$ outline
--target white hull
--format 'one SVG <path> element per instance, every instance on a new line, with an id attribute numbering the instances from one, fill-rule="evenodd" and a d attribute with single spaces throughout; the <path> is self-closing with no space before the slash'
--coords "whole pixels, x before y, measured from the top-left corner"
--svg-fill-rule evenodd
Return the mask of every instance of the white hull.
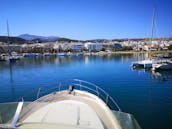
<path id="1" fill-rule="evenodd" d="M 152 68 L 152 70 L 172 70 L 172 63 L 164 63 L 160 64 L 154 64 Z"/>
<path id="2" fill-rule="evenodd" d="M 151 68 L 154 61 L 155 60 L 145 60 L 141 61 L 133 62 L 132 67 L 135 68 L 142 67 L 146 69 Z"/>
<path id="3" fill-rule="evenodd" d="M 132 67 L 135 68 L 141 67 L 145 69 L 149 69 L 155 67 L 155 65 L 157 65 L 162 64 L 160 65 L 165 64 L 167 64 L 169 61 L 170 63 L 170 60 L 162 59 L 147 59 L 149 60 L 145 60 L 134 62 L 133 61 Z M 168 66 L 163 66 L 162 69 L 165 69 L 169 67 L 169 70 L 171 66 L 169 66 L 169 63 Z M 159 67 L 158 65 L 157 67 Z"/>

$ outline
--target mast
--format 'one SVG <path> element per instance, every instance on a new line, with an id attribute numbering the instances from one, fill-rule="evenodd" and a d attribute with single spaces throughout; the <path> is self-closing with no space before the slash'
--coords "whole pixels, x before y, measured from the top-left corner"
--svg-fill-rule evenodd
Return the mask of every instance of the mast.
<path id="1" fill-rule="evenodd" d="M 9 33 L 9 24 L 7 19 L 6 23 L 7 25 L 7 36 L 8 40 L 7 38 L 8 44 L 10 42 L 9 37 L 10 36 Z"/>
<path id="2" fill-rule="evenodd" d="M 153 38 L 154 34 L 155 22 L 155 6 L 153 9 L 152 23 L 151 33 L 150 44 L 148 45 L 152 45 Z M 151 52 L 149 48 L 148 53 L 148 58 L 150 58 Z"/>
<path id="3" fill-rule="evenodd" d="M 153 36 L 154 33 L 155 23 L 155 8 L 154 6 L 153 10 L 152 23 L 151 36 L 151 44 L 152 42 L 154 34 Z"/>

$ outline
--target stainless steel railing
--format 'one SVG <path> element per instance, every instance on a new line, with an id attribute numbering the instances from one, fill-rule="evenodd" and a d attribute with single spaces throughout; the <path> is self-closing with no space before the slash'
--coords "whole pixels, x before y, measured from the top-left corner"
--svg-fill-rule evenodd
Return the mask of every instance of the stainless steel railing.
<path id="1" fill-rule="evenodd" d="M 65 90 L 69 90 L 70 85 L 71 86 L 74 86 L 74 89 L 85 91 L 93 94 L 97 96 L 102 100 L 112 109 L 116 109 L 121 112 L 121 110 L 120 108 L 114 99 L 104 90 L 98 86 L 90 82 L 89 82 L 82 80 L 76 79 L 72 79 L 74 80 L 65 80 L 59 81 L 58 85 L 57 85 L 54 87 L 50 88 L 44 87 L 38 88 L 36 92 L 34 90 L 34 94 L 32 91 L 32 94 L 21 97 L 19 101 L 23 103 L 23 101 L 27 101 L 27 96 L 28 98 L 32 97 L 34 100 L 29 104 L 35 104 L 39 106 L 40 105 L 41 107 L 41 103 L 34 101 L 45 95 L 55 92 L 60 92 Z M 22 110 L 22 114 L 19 119 L 18 117 L 20 113 L 18 113 L 17 117 L 14 121 L 12 125 L 13 126 L 15 126 L 18 119 L 21 120 L 24 115 L 28 113 L 31 109 L 32 105 L 31 107 L 27 106 L 25 106 L 25 110 Z M 1 112 L 3 112 L 3 108 L 2 111 L 0 109 L 0 123 L 5 123 L 12 119 L 11 118 L 13 117 L 14 113 L 14 111 L 10 113 L 8 110 L 8 113 L 12 114 L 8 117 L 10 118 L 5 118 L 4 115 L 2 119 L 1 116 Z M 16 109 L 16 104 L 13 104 L 13 108 Z M 3 106 L 5 107 L 10 107 L 6 104 L 7 106 Z M 5 105 L 5 103 L 3 104 L 4 105 Z M 114 108 L 111 108 L 112 107 Z"/>
<path id="2" fill-rule="evenodd" d="M 59 81 L 58 87 L 58 91 L 66 90 L 69 89 L 69 88 L 72 84 L 75 88 L 76 89 L 77 89 L 93 93 L 94 94 L 103 100 L 107 105 L 111 107 L 116 107 L 120 112 L 121 110 L 120 108 L 114 99 L 104 90 L 98 86 L 94 84 L 93 83 L 78 79 L 74 79 L 72 80 L 63 80 Z M 40 92 L 38 89 L 38 93 Z M 38 94 L 37 96 L 39 96 Z"/>
<path id="3" fill-rule="evenodd" d="M 42 87 L 38 88 L 36 92 L 34 91 L 32 94 L 32 96 L 30 95 L 33 99 L 33 102 L 36 98 L 37 99 L 41 97 L 50 93 L 56 92 L 59 91 L 59 92 L 65 90 L 69 90 L 70 86 L 74 86 L 74 88 L 80 90 L 84 91 L 89 92 L 97 96 L 105 102 L 111 109 L 115 109 L 119 111 L 121 111 L 121 110 L 116 101 L 104 90 L 98 86 L 94 84 L 93 83 L 78 79 L 73 79 L 71 80 L 62 80 L 57 83 L 56 86 L 50 88 L 46 87 Z M 25 101 L 27 101 L 27 97 L 29 98 L 29 95 L 26 95 L 22 97 Z"/>

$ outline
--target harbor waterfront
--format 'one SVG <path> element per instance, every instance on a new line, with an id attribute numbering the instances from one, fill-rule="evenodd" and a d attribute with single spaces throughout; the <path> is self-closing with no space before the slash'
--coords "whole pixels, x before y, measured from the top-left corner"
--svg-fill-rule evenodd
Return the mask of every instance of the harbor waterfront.
<path id="1" fill-rule="evenodd" d="M 85 55 L 71 56 L 46 56 L 22 58 L 23 59 L 11 63 L 7 61 L 0 62 L 0 102 L 11 102 L 19 100 L 22 97 L 24 97 L 24 101 L 35 100 L 33 93 L 36 93 L 40 87 L 49 88 L 57 86 L 59 80 L 72 79 L 77 78 L 91 82 L 93 82 L 98 85 L 109 93 L 116 101 L 122 110 L 123 111 L 128 112 L 134 115 L 140 125 L 144 129 L 160 129 L 164 128 L 168 129 L 172 128 L 171 124 L 172 108 L 172 86 L 171 88 L 172 80 L 172 71 L 152 71 L 141 69 L 135 69 L 133 70 L 130 66 L 133 61 L 142 60 L 148 56 L 145 54 L 138 54 L 119 54 L 99 56 L 95 55 L 89 56 Z"/>

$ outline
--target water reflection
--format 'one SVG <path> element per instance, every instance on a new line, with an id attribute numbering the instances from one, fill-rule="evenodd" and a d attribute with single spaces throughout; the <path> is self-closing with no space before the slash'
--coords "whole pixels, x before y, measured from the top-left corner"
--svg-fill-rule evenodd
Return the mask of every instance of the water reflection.
<path id="1" fill-rule="evenodd" d="M 108 61 L 128 61 L 132 59 L 135 59 L 135 55 L 133 54 L 114 54 L 116 55 L 112 55 L 94 56 L 85 56 L 81 55 L 77 56 L 57 56 L 59 57 L 53 56 L 40 57 L 30 58 L 24 58 L 20 60 L 13 63 L 13 64 L 6 62 L 0 62 L 0 70 L 7 69 L 11 69 L 12 65 L 15 66 L 27 68 L 29 68 L 33 66 L 38 66 L 40 67 L 46 64 L 46 65 L 49 64 L 66 65 L 69 65 L 75 62 L 84 62 L 86 63 L 91 62 L 95 60 Z"/>
<path id="2" fill-rule="evenodd" d="M 26 57 L 11 63 L 7 61 L 1 62 L 0 63 L 0 80 L 1 84 L 0 87 L 1 89 L 0 94 L 5 97 L 8 94 L 4 92 L 8 92 L 10 96 L 12 100 L 15 97 L 21 96 L 22 92 L 21 91 L 28 88 L 29 89 L 31 89 L 36 86 L 34 85 L 38 86 L 41 84 L 46 83 L 48 84 L 55 80 L 56 82 L 58 79 L 65 78 L 83 78 L 83 77 L 87 79 L 93 75 L 93 73 L 96 73 L 93 79 L 96 80 L 96 76 L 99 77 L 104 75 L 101 75 L 101 71 L 104 67 L 104 64 L 109 64 L 105 67 L 107 70 L 107 75 L 110 68 L 117 63 L 122 64 L 119 62 L 125 62 L 136 59 L 136 55 L 132 54 L 113 54 L 115 55 L 110 55 L 96 56 L 98 55 L 86 56 L 82 55 L 76 56 L 44 56 L 29 58 Z M 9 97 L 4 99 L 9 100 Z M 80 73 L 81 69 L 83 73 Z M 4 101 L 2 97 L 1 96 L 2 101 Z M 89 67 L 84 67 L 87 65 Z M 16 87 L 21 87 L 19 88 Z M 20 88 L 22 87 L 23 89 Z"/>
<path id="3" fill-rule="evenodd" d="M 151 75 L 153 76 L 150 76 L 154 79 L 156 79 L 160 81 L 165 81 L 172 80 L 172 71 L 151 71 Z"/>
<path id="4" fill-rule="evenodd" d="M 145 54 L 141 53 L 143 54 L 123 54 L 105 55 L 99 56 L 95 55 L 91 56 L 86 56 L 82 55 L 76 56 L 47 56 L 43 57 L 43 56 L 32 58 L 24 58 L 18 61 L 12 63 L 6 62 L 0 62 L 0 70 L 2 74 L 3 72 L 4 71 L 9 70 L 9 73 L 11 85 L 11 87 L 14 81 L 13 72 L 13 70 L 20 69 L 40 68 L 43 67 L 50 65 L 61 67 L 63 67 L 73 65 L 78 63 L 82 63 L 87 64 L 97 61 L 106 62 L 122 62 L 122 64 L 126 62 L 128 62 L 128 66 L 126 67 L 130 68 L 130 65 L 132 61 L 141 60 L 146 58 L 150 55 Z M 135 71 L 140 72 L 145 72 L 150 74 L 150 78 L 153 79 L 155 79 L 161 81 L 167 81 L 170 79 L 172 79 L 172 71 L 161 71 L 157 72 L 149 70 L 142 69 L 138 68 L 139 69 L 134 69 Z"/>
<path id="5" fill-rule="evenodd" d="M 11 94 L 13 95 L 15 91 L 14 85 L 13 72 L 13 62 L 9 63 L 9 69 L 10 75 L 9 73 L 10 77 L 9 76 L 10 80 L 10 82 L 11 86 L 10 84 L 11 88 Z"/>

